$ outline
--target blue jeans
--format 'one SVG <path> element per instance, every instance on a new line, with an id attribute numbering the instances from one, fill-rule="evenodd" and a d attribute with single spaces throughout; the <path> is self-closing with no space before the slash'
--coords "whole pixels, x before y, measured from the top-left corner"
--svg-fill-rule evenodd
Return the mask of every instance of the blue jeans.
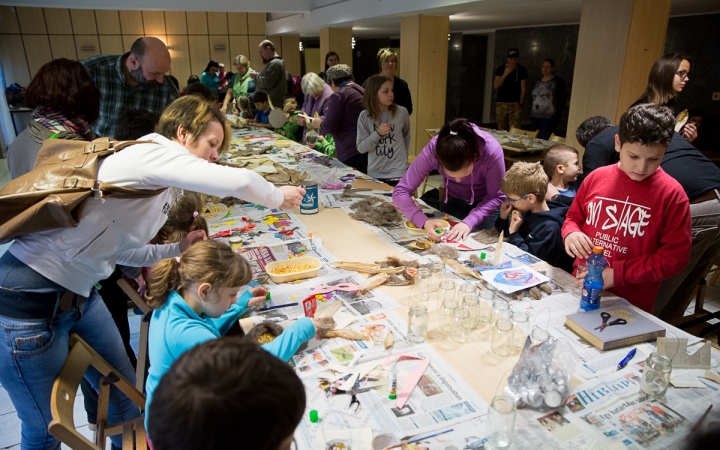
<path id="1" fill-rule="evenodd" d="M 74 332 L 83 339 L 113 367 L 134 385 L 135 375 L 117 329 L 113 324 L 112 318 L 100 296 L 94 291 L 83 305 L 61 313 L 54 313 L 50 318 L 20 319 L 0 316 L 0 331 L 3 335 L 0 344 L 0 381 L 8 393 L 22 423 L 21 449 L 60 449 L 60 442 L 47 431 L 51 420 L 50 399 L 53 384 L 69 353 L 68 337 Z M 0 260 L 0 302 L 27 301 L 39 298 L 56 285 L 7 253 Z M 109 423 L 132 419 L 140 415 L 139 407 L 113 386 L 110 395 L 109 416 Z M 100 373 L 91 366 L 84 375 L 94 389 L 98 390 Z M 120 448 L 122 444 L 121 436 L 112 437 L 113 445 Z M 15 289 L 22 286 L 23 291 Z"/>
<path id="2" fill-rule="evenodd" d="M 538 118 L 530 117 L 532 130 L 539 130 L 537 138 L 547 140 L 555 130 L 559 122 L 559 117 L 545 118 Z"/>

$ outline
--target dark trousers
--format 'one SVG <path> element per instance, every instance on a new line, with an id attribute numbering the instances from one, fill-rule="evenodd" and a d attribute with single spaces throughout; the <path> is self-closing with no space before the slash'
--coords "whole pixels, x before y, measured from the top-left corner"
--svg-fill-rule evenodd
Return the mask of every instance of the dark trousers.
<path id="1" fill-rule="evenodd" d="M 555 117 L 549 118 L 536 118 L 530 117 L 532 130 L 539 130 L 537 138 L 547 140 L 555 130 L 559 122 L 559 118 Z"/>
<path id="2" fill-rule="evenodd" d="M 455 198 L 455 197 L 448 195 L 448 201 L 446 204 L 443 198 L 439 200 L 439 210 L 457 218 L 461 220 L 468 216 L 471 211 L 481 203 L 481 201 L 476 201 L 475 203 L 471 204 L 463 200 Z M 474 227 L 478 229 L 489 229 L 493 228 L 499 215 L 499 208 L 489 216 L 481 223 Z"/>
<path id="3" fill-rule="evenodd" d="M 366 153 L 364 154 L 359 154 L 341 162 L 363 173 L 367 174 L 368 160 L 368 154 Z"/>

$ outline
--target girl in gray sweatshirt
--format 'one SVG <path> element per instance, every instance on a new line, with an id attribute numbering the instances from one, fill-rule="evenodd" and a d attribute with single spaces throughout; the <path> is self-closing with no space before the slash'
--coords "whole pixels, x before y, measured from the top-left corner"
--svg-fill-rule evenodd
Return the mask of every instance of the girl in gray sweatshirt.
<path id="1" fill-rule="evenodd" d="M 394 104 L 393 83 L 388 77 L 377 75 L 370 78 L 367 83 L 363 99 L 365 109 L 358 118 L 357 131 L 357 148 L 360 153 L 368 153 L 368 175 L 394 186 L 404 175 L 407 170 L 408 151 L 410 143 L 410 128 L 409 115 L 405 107 Z"/>

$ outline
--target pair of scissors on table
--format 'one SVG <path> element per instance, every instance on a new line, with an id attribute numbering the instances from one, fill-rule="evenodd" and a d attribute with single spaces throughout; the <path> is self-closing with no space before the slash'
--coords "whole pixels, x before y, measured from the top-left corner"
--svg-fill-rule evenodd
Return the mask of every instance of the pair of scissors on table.
<path id="1" fill-rule="evenodd" d="M 602 312 L 601 314 L 602 320 L 602 324 L 598 327 L 595 328 L 595 330 L 601 330 L 598 332 L 602 332 L 606 327 L 616 325 L 623 325 L 627 324 L 627 320 L 620 318 L 616 319 L 610 322 L 608 322 L 611 316 L 608 312 Z"/>
<path id="2" fill-rule="evenodd" d="M 347 390 L 347 394 L 351 395 L 351 400 L 349 406 L 349 411 L 353 413 L 357 412 L 360 406 L 360 402 L 356 394 L 366 392 L 375 389 L 379 388 L 381 386 L 372 386 L 374 387 L 360 388 L 355 387 L 348 391 Z"/>

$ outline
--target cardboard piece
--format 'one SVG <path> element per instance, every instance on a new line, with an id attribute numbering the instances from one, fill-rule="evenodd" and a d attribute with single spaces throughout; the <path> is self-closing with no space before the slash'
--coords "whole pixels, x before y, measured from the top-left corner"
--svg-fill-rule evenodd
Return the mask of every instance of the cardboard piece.
<path id="1" fill-rule="evenodd" d="M 711 345 L 709 341 L 705 341 L 703 345 L 698 349 L 690 348 L 692 354 L 688 354 L 687 338 L 657 338 L 657 352 L 671 359 L 673 369 L 711 369 Z"/>
<path id="2" fill-rule="evenodd" d="M 410 373 L 401 378 L 401 389 L 397 392 L 396 407 L 402 409 L 409 399 L 409 397 L 427 368 L 430 364 L 430 359 L 422 359 L 412 355 L 404 354 L 387 357 L 382 366 L 385 368 L 390 365 L 403 360 L 420 360 L 420 364 Z"/>

